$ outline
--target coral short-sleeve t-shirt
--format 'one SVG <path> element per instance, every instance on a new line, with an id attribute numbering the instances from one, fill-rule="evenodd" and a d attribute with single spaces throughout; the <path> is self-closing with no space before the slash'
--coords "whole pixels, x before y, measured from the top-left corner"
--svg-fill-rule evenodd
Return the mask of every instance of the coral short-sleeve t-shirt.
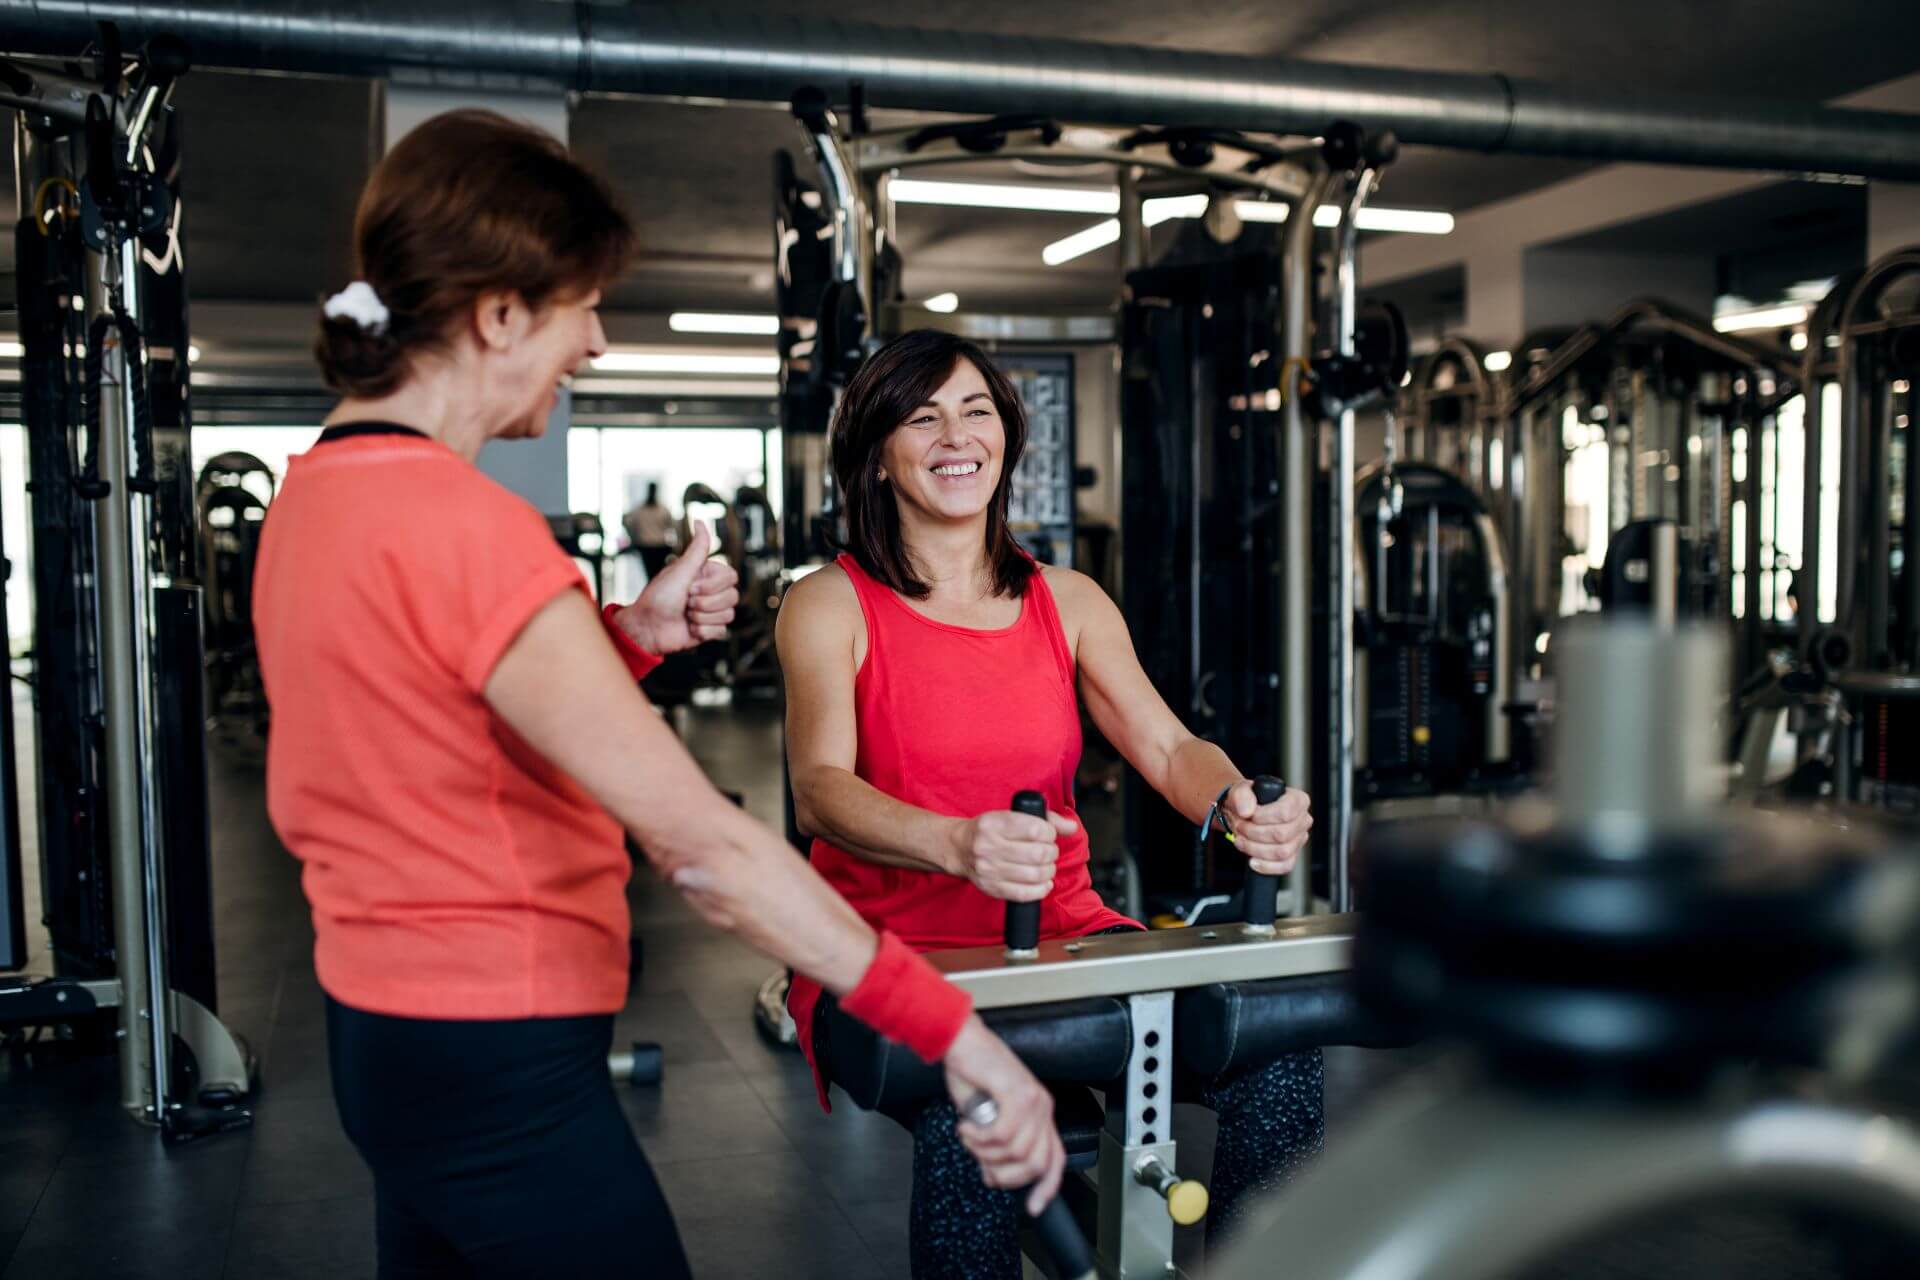
<path id="1" fill-rule="evenodd" d="M 372 434 L 328 441 L 293 462 L 264 524 L 254 595 L 256 637 L 272 718 L 268 757 L 268 812 L 281 839 L 303 865 L 302 880 L 313 914 L 317 979 L 333 998 L 369 1012 L 430 1019 L 502 1019 L 614 1012 L 624 1003 L 629 965 L 628 859 L 619 827 L 589 795 L 519 739 L 493 714 L 482 693 L 496 664 L 535 613 L 566 591 L 587 589 L 582 573 L 556 542 L 544 517 L 446 446 L 414 434 Z"/>

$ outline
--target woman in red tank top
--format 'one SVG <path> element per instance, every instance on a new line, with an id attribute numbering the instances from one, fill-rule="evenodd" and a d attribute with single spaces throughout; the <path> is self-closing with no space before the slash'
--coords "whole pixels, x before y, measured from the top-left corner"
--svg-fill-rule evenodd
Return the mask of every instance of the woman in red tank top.
<path id="1" fill-rule="evenodd" d="M 1087 840 L 1073 807 L 1073 782 L 1081 751 L 1081 698 L 1096 725 L 1152 787 L 1197 823 L 1220 801 L 1254 869 L 1279 876 L 1291 870 L 1311 824 L 1306 795 L 1293 789 L 1268 806 L 1256 805 L 1251 783 L 1217 746 L 1193 736 L 1164 703 L 1141 668 L 1119 610 L 1091 578 L 1035 563 L 1013 541 L 1007 519 L 1010 482 L 1025 440 L 1024 411 L 1011 384 L 975 345 L 942 332 L 914 331 L 873 355 L 848 386 L 832 426 L 832 460 L 847 514 L 848 552 L 795 586 L 780 608 L 777 639 L 788 691 L 787 742 L 798 825 L 812 836 L 811 862 L 867 920 L 923 950 L 991 944 L 1001 938 L 1006 901 L 1040 901 L 1043 939 L 1140 926 L 1104 906 L 1089 882 Z M 985 1188 L 959 1164 L 950 1102 L 902 1119 L 916 1136 L 911 1245 L 915 1278 L 1018 1276 L 1017 1229 L 1010 1198 Z M 1242 1193 L 1278 1182 L 1320 1142 L 1319 1055 L 1315 1051 L 1208 1089 L 1198 1098 L 1222 1114 L 1209 1235 L 1230 1225 Z M 819 986 L 796 977 L 789 1004 L 811 1062 Z M 1014 791 L 1040 790 L 1050 809 L 1045 820 L 1009 811 Z"/>

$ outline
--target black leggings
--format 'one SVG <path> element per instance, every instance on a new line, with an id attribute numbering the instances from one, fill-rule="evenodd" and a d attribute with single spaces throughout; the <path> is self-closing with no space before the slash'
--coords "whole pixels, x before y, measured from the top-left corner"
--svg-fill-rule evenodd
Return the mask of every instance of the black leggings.
<path id="1" fill-rule="evenodd" d="M 428 1277 L 625 1276 L 681 1280 L 690 1273 L 668 1206 L 612 1091 L 607 1063 L 612 1015 L 502 1021 L 430 1021 L 370 1014 L 327 1000 L 327 1022 L 332 1086 L 344 1128 L 374 1174 L 380 1280 L 423 1280 Z"/>

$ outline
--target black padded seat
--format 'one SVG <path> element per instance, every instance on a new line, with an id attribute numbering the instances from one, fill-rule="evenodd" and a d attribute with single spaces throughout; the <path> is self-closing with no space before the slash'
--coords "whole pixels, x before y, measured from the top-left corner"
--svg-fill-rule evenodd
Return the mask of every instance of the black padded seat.
<path id="1" fill-rule="evenodd" d="M 1042 1005 L 983 1011 L 983 1019 L 1041 1080 L 1091 1086 L 1105 1085 L 1123 1075 L 1133 1039 L 1126 1003 L 1108 996 Z M 841 1013 L 832 997 L 823 995 L 816 1010 L 814 1025 L 815 1056 L 824 1076 L 864 1109 L 888 1111 L 944 1096 L 944 1077 L 939 1067 L 924 1063 L 908 1049 L 882 1038 L 863 1023 Z"/>
<path id="2" fill-rule="evenodd" d="M 1214 984 L 1179 991 L 1175 1001 L 1175 1049 L 1180 1068 L 1206 1080 L 1273 1061 L 1286 1054 L 1334 1044 L 1376 1048 L 1399 1047 L 1412 1042 L 1413 1037 L 1386 1023 L 1361 1006 L 1347 972 Z"/>

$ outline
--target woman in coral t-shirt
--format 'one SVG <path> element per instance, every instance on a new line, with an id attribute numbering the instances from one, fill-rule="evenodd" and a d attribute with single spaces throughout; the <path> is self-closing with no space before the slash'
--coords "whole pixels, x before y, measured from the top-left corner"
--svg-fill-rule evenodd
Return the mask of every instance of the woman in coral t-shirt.
<path id="1" fill-rule="evenodd" d="M 1050 1197 L 1063 1167 L 1048 1094 L 970 1011 L 967 999 L 896 938 L 873 930 L 775 835 L 724 800 L 635 687 L 656 657 L 722 634 L 738 598 L 731 570 L 706 563 L 704 535 L 631 606 L 595 616 L 584 580 L 535 510 L 475 467 L 487 441 L 540 435 L 568 375 L 607 344 L 595 307 L 630 255 L 634 233 L 603 185 L 549 137 L 486 112 L 455 112 L 422 124 L 377 165 L 355 215 L 357 281 L 327 302 L 317 358 L 342 397 L 317 447 L 294 462 L 264 527 L 254 604 L 259 653 L 274 716 L 268 762 L 269 814 L 302 869 L 314 923 L 316 975 L 326 994 L 331 1074 L 343 1125 L 373 1171 L 381 1276 L 686 1275 L 684 1254 L 663 1199 L 613 1093 L 606 1065 L 614 1013 L 624 1005 L 630 955 L 623 827 L 704 916 L 822 984 L 877 1030 L 944 1064 L 956 1098 L 984 1091 L 999 1102 L 999 1120 L 965 1134 L 989 1181 Z"/>

